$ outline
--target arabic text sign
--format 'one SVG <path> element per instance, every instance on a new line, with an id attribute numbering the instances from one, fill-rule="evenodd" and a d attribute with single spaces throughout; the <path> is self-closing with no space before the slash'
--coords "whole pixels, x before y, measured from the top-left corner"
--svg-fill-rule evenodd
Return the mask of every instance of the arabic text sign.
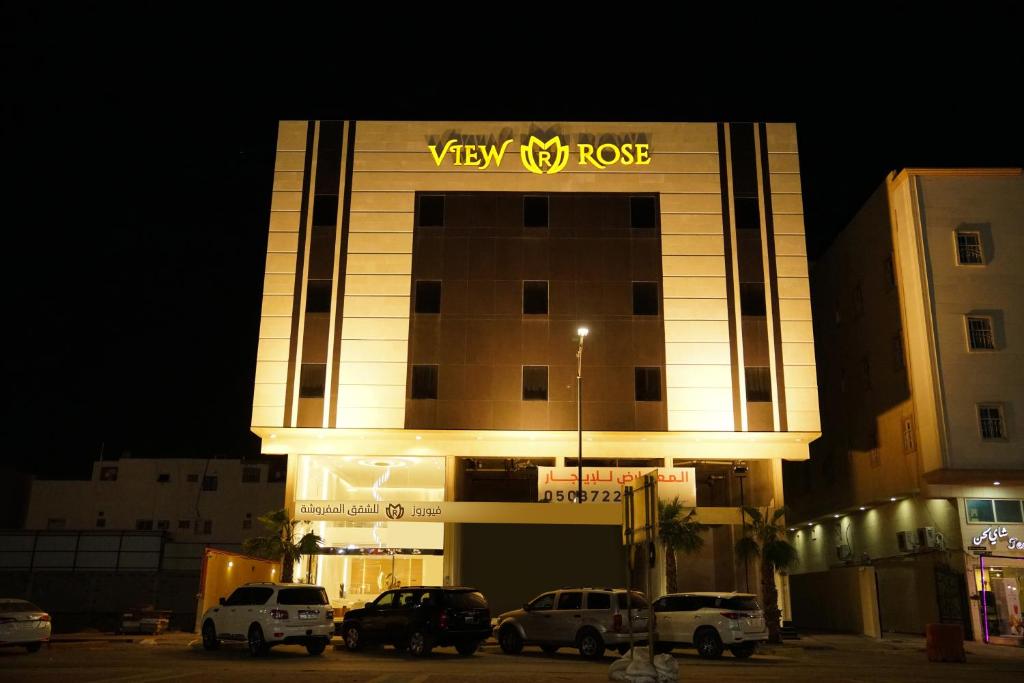
<path id="1" fill-rule="evenodd" d="M 1003 527 L 988 527 L 979 536 L 975 536 L 972 540 L 974 546 L 982 547 L 982 542 L 987 542 L 992 546 L 996 546 L 999 540 L 1006 538 L 1009 534 L 1005 526 Z M 1024 550 L 1024 538 L 1018 538 L 1014 536 L 1010 536 L 1006 541 L 1008 550 Z"/>
<path id="2" fill-rule="evenodd" d="M 293 519 L 311 522 L 337 522 L 374 524 L 415 522 L 424 523 L 485 523 L 617 525 L 621 518 L 621 505 L 609 503 L 582 505 L 568 503 L 556 504 L 537 503 L 425 501 L 391 500 L 377 501 L 344 501 L 300 500 L 295 503 Z"/>
<path id="3" fill-rule="evenodd" d="M 643 474 L 651 468 L 599 467 L 583 467 L 583 502 L 600 503 L 621 503 L 622 487 L 642 481 Z M 578 470 L 574 467 L 538 467 L 538 500 L 550 502 L 574 502 L 578 494 Z M 695 468 L 657 468 L 659 499 L 670 501 L 677 496 L 684 507 L 696 507 Z"/>

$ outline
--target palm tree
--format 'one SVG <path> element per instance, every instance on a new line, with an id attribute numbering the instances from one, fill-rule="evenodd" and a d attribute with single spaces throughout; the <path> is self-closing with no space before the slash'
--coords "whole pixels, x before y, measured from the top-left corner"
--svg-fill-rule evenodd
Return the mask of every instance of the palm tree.
<path id="1" fill-rule="evenodd" d="M 259 557 L 282 561 L 282 581 L 286 583 L 292 582 L 294 565 L 302 555 L 313 555 L 324 541 L 321 537 L 311 532 L 304 534 L 296 542 L 296 528 L 301 522 L 291 519 L 284 508 L 264 514 L 258 520 L 266 529 L 269 534 L 246 539 L 243 543 L 243 548 L 246 553 Z M 307 582 L 311 582 L 311 568 L 307 573 Z"/>
<path id="2" fill-rule="evenodd" d="M 686 515 L 682 514 L 683 508 L 677 496 L 670 503 L 659 499 L 659 539 L 666 549 L 666 584 L 667 592 L 672 593 L 676 592 L 678 587 L 677 568 L 675 553 L 679 551 L 687 555 L 698 553 L 703 548 L 704 539 L 701 534 L 706 527 L 695 520 L 696 509 L 691 509 Z"/>
<path id="3" fill-rule="evenodd" d="M 767 506 L 763 514 L 757 507 L 743 507 L 743 513 L 751 519 L 745 527 L 744 534 L 736 543 L 736 553 L 741 558 L 755 558 L 760 560 L 760 573 L 762 593 L 765 604 L 764 612 L 769 634 L 769 643 L 780 643 L 780 620 L 781 612 L 778 605 L 778 593 L 775 581 L 775 572 L 791 568 L 796 564 L 798 557 L 797 549 L 785 539 L 785 526 L 780 521 L 788 511 L 785 507 L 777 508 L 769 517 Z"/>

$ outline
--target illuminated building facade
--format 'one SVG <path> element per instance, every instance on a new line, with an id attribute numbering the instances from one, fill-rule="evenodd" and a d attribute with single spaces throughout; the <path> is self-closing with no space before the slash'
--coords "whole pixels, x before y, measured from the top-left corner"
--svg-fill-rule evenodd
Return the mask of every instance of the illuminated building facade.
<path id="1" fill-rule="evenodd" d="M 804 561 L 790 581 L 796 623 L 876 634 L 887 631 L 922 633 L 929 622 L 962 623 L 969 638 L 1019 643 L 1024 639 L 1019 596 L 1024 586 L 1024 455 L 1022 448 L 1024 392 L 1024 326 L 1019 292 L 1024 291 L 1024 177 L 1019 169 L 910 169 L 890 175 L 815 265 L 812 274 L 821 377 L 823 437 L 812 446 L 811 461 L 786 465 L 793 539 Z"/>
<path id="2" fill-rule="evenodd" d="M 286 505 L 326 540 L 312 571 L 338 604 L 360 604 L 395 582 L 474 584 L 501 610 L 557 585 L 624 585 L 617 496 L 633 473 L 660 467 L 664 493 L 672 491 L 713 527 L 702 555 L 685 559 L 684 589 L 743 588 L 748 584 L 731 551 L 740 523 L 738 504 L 782 505 L 781 461 L 806 459 L 819 422 L 796 132 L 792 124 L 288 121 L 280 123 L 252 420 L 265 454 L 288 454 Z M 574 504 L 577 456 L 576 329 L 588 326 L 582 365 L 582 422 L 586 504 Z M 745 479 L 733 476 L 737 460 L 750 467 Z"/>

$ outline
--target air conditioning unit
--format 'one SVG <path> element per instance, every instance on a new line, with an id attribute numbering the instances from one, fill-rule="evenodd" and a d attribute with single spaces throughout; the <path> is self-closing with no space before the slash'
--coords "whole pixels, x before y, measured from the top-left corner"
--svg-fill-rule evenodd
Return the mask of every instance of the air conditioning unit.
<path id="1" fill-rule="evenodd" d="M 836 546 L 836 553 L 838 561 L 846 561 L 852 559 L 852 550 L 850 546 L 846 544 L 841 544 Z"/>
<path id="2" fill-rule="evenodd" d="M 935 549 L 939 548 L 939 540 L 934 527 L 920 527 L 916 529 L 916 535 L 917 545 L 924 548 Z"/>
<path id="3" fill-rule="evenodd" d="M 914 532 L 904 531 L 898 531 L 896 535 L 898 547 L 900 552 L 912 552 L 916 549 L 915 536 Z"/>

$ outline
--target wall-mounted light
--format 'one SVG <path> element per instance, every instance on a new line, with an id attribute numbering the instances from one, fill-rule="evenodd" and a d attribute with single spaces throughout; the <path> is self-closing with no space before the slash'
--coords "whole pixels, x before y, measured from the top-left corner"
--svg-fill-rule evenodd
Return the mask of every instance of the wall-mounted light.
<path id="1" fill-rule="evenodd" d="M 890 500 L 890 502 L 896 502 L 897 498 L 895 497 L 891 497 Z"/>
<path id="2" fill-rule="evenodd" d="M 836 519 L 837 519 L 841 516 L 839 514 L 835 514 L 832 516 Z"/>
<path id="3" fill-rule="evenodd" d="M 1001 484 L 1001 482 L 999 481 L 993 481 L 993 485 L 996 486 L 1000 486 Z"/>
<path id="4" fill-rule="evenodd" d="M 865 511 L 867 508 L 864 506 L 860 506 L 859 509 L 861 511 Z"/>
<path id="5" fill-rule="evenodd" d="M 227 566 L 228 566 L 229 569 L 233 568 L 234 563 L 232 562 L 234 561 L 229 561 Z"/>

